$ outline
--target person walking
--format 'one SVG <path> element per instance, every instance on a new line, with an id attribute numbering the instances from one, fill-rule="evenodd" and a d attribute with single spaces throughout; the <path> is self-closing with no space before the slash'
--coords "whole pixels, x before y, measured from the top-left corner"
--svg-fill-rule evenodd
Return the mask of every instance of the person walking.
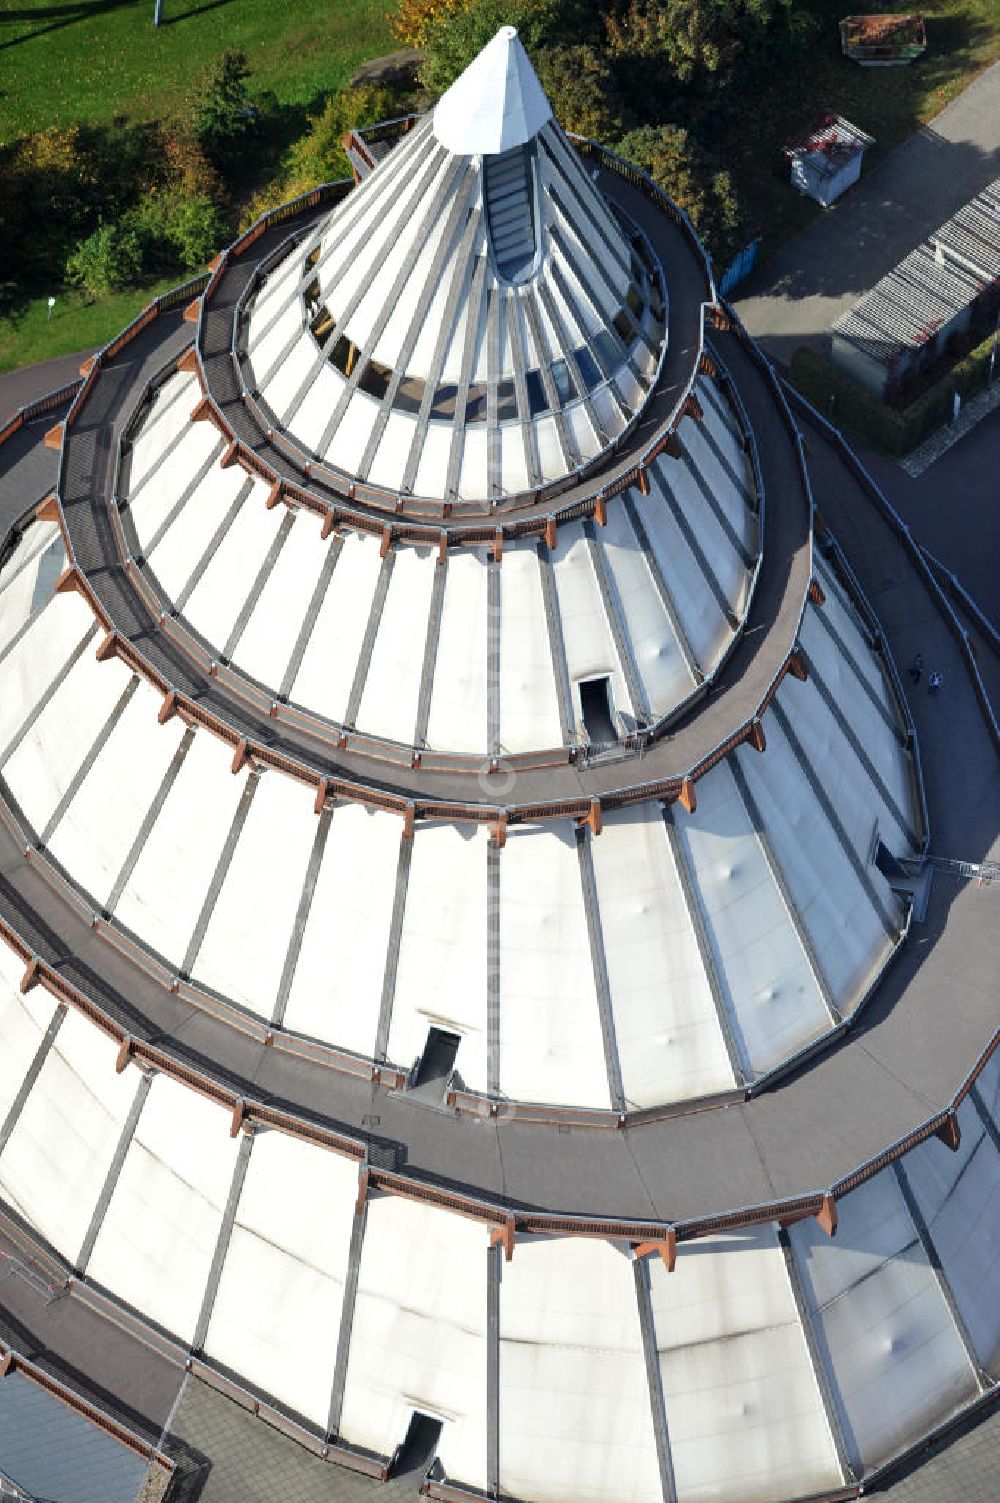
<path id="1" fill-rule="evenodd" d="M 918 652 L 915 656 L 908 670 L 910 678 L 915 685 L 919 683 L 921 678 L 924 667 L 924 659 L 922 653 Z"/>
<path id="2" fill-rule="evenodd" d="M 940 692 L 943 682 L 943 678 L 941 672 L 935 671 L 930 674 L 928 680 L 928 690 L 930 695 L 935 696 Z"/>

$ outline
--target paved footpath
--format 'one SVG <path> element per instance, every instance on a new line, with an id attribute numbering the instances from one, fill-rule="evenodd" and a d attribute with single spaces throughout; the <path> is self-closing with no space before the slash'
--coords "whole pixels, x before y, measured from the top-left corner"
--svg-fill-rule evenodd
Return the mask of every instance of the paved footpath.
<path id="1" fill-rule="evenodd" d="M 20 407 L 77 378 L 79 374 L 79 368 L 89 352 L 85 352 L 56 358 L 45 362 L 23 367 L 0 375 L 0 426 Z"/>
<path id="2" fill-rule="evenodd" d="M 774 358 L 786 366 L 798 345 L 807 344 L 825 350 L 831 324 L 915 246 L 1000 173 L 1000 63 L 996 63 L 982 74 L 930 124 L 898 147 L 835 206 L 794 239 L 741 286 L 735 303 L 746 326 Z"/>

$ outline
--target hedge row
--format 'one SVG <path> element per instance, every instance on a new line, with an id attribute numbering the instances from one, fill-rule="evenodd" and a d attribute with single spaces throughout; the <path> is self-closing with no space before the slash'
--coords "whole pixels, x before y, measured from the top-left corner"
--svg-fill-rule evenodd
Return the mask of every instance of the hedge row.
<path id="1" fill-rule="evenodd" d="M 907 407 L 896 411 L 862 388 L 836 366 L 811 348 L 801 347 L 793 354 L 790 371 L 791 382 L 819 411 L 838 426 L 852 431 L 861 439 L 896 456 L 905 455 L 952 417 L 954 391 L 958 391 L 964 402 L 987 384 L 994 334 L 990 335 Z"/>

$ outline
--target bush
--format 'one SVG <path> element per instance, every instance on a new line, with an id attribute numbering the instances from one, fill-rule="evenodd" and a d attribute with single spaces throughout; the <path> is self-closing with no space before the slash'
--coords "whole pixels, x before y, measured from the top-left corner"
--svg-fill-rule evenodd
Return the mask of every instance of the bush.
<path id="1" fill-rule="evenodd" d="M 203 266 L 226 239 L 226 226 L 217 206 L 206 193 L 185 193 L 182 189 L 169 189 L 151 190 L 127 218 L 127 227 L 135 232 L 140 242 L 144 267 L 151 274 L 171 271 L 179 266 L 191 272 Z"/>
<path id="2" fill-rule="evenodd" d="M 618 152 L 646 173 L 687 212 L 712 256 L 720 266 L 726 266 L 745 241 L 743 214 L 730 173 L 716 166 L 688 131 L 675 124 L 642 127 L 627 134 L 617 146 Z"/>
<path id="3" fill-rule="evenodd" d="M 284 178 L 279 203 L 323 183 L 351 175 L 351 169 L 342 145 L 342 138 L 349 130 L 395 116 L 401 112 L 398 97 L 387 89 L 376 85 L 360 85 L 329 98 L 319 113 L 311 118 L 306 133 L 293 144 L 286 157 Z"/>
<path id="4" fill-rule="evenodd" d="M 993 333 L 907 407 L 896 411 L 865 390 L 823 356 L 808 347 L 800 347 L 793 355 L 790 372 L 791 383 L 826 417 L 840 427 L 847 428 L 863 440 L 896 456 L 908 454 L 914 447 L 952 418 L 954 392 L 965 400 L 986 385 L 993 342 Z"/>
<path id="5" fill-rule="evenodd" d="M 142 267 L 142 250 L 139 237 L 133 229 L 121 228 L 111 224 L 101 224 L 94 232 L 77 246 L 68 259 L 66 265 L 67 280 L 83 288 L 94 298 L 133 284 L 138 280 Z"/>

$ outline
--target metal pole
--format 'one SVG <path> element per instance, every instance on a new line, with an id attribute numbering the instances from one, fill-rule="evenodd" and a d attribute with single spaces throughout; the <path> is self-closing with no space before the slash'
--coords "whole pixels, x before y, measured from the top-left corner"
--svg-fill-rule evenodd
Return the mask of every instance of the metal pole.
<path id="1" fill-rule="evenodd" d="M 159 27 L 162 20 L 163 0 L 155 0 L 154 7 L 154 27 Z"/>
<path id="2" fill-rule="evenodd" d="M 992 385 L 994 374 L 997 353 L 998 339 L 1000 336 L 1000 310 L 998 310 L 989 365 L 988 378 L 988 386 Z"/>

